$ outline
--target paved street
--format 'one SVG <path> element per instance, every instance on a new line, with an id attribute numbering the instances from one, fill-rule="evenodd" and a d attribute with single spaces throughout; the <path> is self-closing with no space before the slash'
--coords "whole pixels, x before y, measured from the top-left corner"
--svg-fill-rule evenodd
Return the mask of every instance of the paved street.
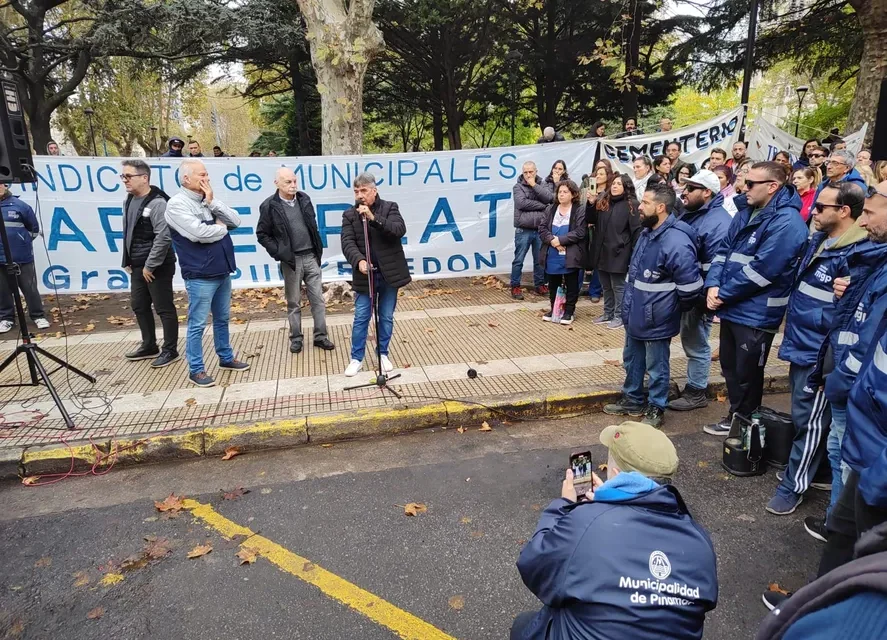
<path id="1" fill-rule="evenodd" d="M 514 615 L 538 605 L 521 583 L 514 564 L 520 549 L 533 530 L 541 508 L 558 495 L 562 469 L 571 450 L 594 442 L 610 418 L 597 414 L 588 417 L 494 426 L 492 432 L 422 432 L 396 438 L 361 441 L 212 460 L 114 470 L 107 476 L 67 480 L 47 487 L 31 488 L 15 483 L 0 486 L 0 553 L 4 567 L 0 581 L 0 638 L 238 639 L 269 638 L 397 638 L 391 628 L 411 629 L 413 638 L 505 638 Z M 813 494 L 793 517 L 775 518 L 762 510 L 776 482 L 773 472 L 756 479 L 737 479 L 721 471 L 719 440 L 701 433 L 698 424 L 720 415 L 725 406 L 717 403 L 686 418 L 672 413 L 665 431 L 674 437 L 683 464 L 677 482 L 695 515 L 710 530 L 719 556 L 720 604 L 707 622 L 706 639 L 750 638 L 764 613 L 759 591 L 771 580 L 789 588 L 801 586 L 817 562 L 820 545 L 803 532 L 802 518 L 823 511 L 827 494 Z M 153 506 L 172 492 L 212 508 L 167 518 Z M 264 551 L 253 564 L 240 565 L 235 553 L 251 545 Z M 408 518 L 402 506 L 414 501 L 427 505 L 427 512 Z M 187 553 L 205 542 L 213 547 L 207 555 L 188 560 Z M 242 536 L 226 539 L 238 526 L 248 528 L 253 541 Z M 227 501 L 221 492 L 247 488 L 247 494 Z M 592 447 L 595 465 L 604 460 L 605 450 L 598 444 Z M 786 396 L 769 396 L 769 405 L 785 407 Z"/>

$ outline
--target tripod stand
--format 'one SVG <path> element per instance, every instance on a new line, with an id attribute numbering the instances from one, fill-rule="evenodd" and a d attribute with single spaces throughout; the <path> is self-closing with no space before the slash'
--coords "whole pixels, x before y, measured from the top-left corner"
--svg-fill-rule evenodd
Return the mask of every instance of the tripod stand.
<path id="1" fill-rule="evenodd" d="M 388 377 L 383 371 L 381 357 L 381 347 L 379 339 L 379 302 L 376 290 L 374 266 L 372 262 L 368 222 L 365 216 L 362 216 L 362 220 L 365 243 L 365 257 L 367 264 L 367 273 L 374 326 L 374 330 L 376 341 L 376 352 L 378 368 L 376 378 L 373 382 L 344 388 L 345 391 L 376 386 L 381 390 L 386 390 L 399 399 L 403 398 L 401 394 L 387 386 L 388 381 L 401 377 L 401 373 Z"/>
<path id="2" fill-rule="evenodd" d="M 0 388 L 31 386 L 45 385 L 59 410 L 68 429 L 74 429 L 75 426 L 49 376 L 64 367 L 94 384 L 96 379 L 51 353 L 43 349 L 31 340 L 32 336 L 28 331 L 27 324 L 18 284 L 18 277 L 21 273 L 21 267 L 13 261 L 5 221 L 0 214 L 0 240 L 6 259 L 5 276 L 14 301 L 22 342 L 0 365 L 0 373 L 13 363 L 19 355 L 25 354 L 31 381 L 7 384 L 0 384 Z M 40 361 L 38 354 L 42 355 L 58 365 L 54 370 L 48 372 Z"/>

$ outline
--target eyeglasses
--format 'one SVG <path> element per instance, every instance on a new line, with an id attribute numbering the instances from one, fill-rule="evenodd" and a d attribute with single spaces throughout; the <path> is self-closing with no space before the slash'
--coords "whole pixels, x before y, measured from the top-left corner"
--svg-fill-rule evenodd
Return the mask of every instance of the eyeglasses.
<path id="1" fill-rule="evenodd" d="M 830 159 L 825 162 L 828 165 L 845 165 L 844 161 L 842 160 L 832 160 Z"/>
<path id="2" fill-rule="evenodd" d="M 778 181 L 772 180 L 754 181 L 746 178 L 745 182 L 749 187 L 753 187 L 760 184 L 775 183 L 779 184 L 776 182 Z"/>
<path id="3" fill-rule="evenodd" d="M 145 176 L 148 174 L 137 173 L 139 174 L 121 174 L 120 177 L 121 181 L 126 182 L 130 181 L 133 178 L 139 176 Z"/>
<path id="4" fill-rule="evenodd" d="M 835 204 L 835 205 L 816 202 L 813 206 L 818 213 L 822 213 L 825 208 L 835 208 L 840 209 L 845 205 L 841 205 Z"/>
<path id="5" fill-rule="evenodd" d="M 879 190 L 874 186 L 869 186 L 866 191 L 866 197 L 871 198 L 877 195 L 887 198 L 887 193 L 883 192 Z"/>

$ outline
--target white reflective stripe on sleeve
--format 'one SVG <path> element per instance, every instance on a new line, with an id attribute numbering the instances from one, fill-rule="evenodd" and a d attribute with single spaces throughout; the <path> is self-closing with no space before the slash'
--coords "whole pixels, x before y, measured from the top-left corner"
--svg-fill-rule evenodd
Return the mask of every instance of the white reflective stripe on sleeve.
<path id="1" fill-rule="evenodd" d="M 745 254 L 741 254 L 736 252 L 732 252 L 729 257 L 729 261 L 734 262 L 745 265 L 749 264 L 754 260 L 754 256 L 750 256 Z"/>
<path id="2" fill-rule="evenodd" d="M 767 298 L 767 307 L 779 307 L 788 305 L 789 297 L 783 297 L 781 298 Z"/>
<path id="3" fill-rule="evenodd" d="M 747 264 L 743 267 L 742 271 L 746 276 L 756 284 L 761 287 L 766 287 L 772 284 L 769 280 L 765 278 Z"/>
<path id="4" fill-rule="evenodd" d="M 701 265 L 701 269 L 703 273 L 708 272 L 712 265 L 712 263 L 704 263 L 702 264 Z"/>
<path id="5" fill-rule="evenodd" d="M 873 358 L 873 364 L 882 374 L 887 374 L 887 356 L 880 342 L 878 341 Z"/>
<path id="6" fill-rule="evenodd" d="M 678 286 L 674 283 L 651 283 L 638 280 L 635 280 L 633 287 L 639 290 L 651 292 L 665 292 L 674 290 Z"/>
<path id="7" fill-rule="evenodd" d="M 702 288 L 704 283 L 704 281 L 700 278 L 694 282 L 689 284 L 683 285 L 676 285 L 677 291 L 688 292 L 692 292 Z"/>
<path id="8" fill-rule="evenodd" d="M 855 374 L 858 374 L 861 368 L 862 363 L 851 354 L 848 354 L 845 364 L 848 369 Z"/>
<path id="9" fill-rule="evenodd" d="M 829 303 L 834 302 L 834 294 L 832 290 L 824 290 L 813 286 L 803 281 L 798 286 L 797 291 L 815 299 Z"/>
<path id="10" fill-rule="evenodd" d="M 25 224 L 22 222 L 10 221 L 6 221 L 5 224 L 7 228 L 12 227 L 25 227 Z"/>
<path id="11" fill-rule="evenodd" d="M 722 255 L 718 255 L 712 259 L 712 264 L 719 263 L 725 263 L 726 261 L 726 256 Z"/>
<path id="12" fill-rule="evenodd" d="M 838 335 L 838 345 L 847 345 L 851 346 L 856 344 L 859 340 L 858 334 L 851 332 L 845 331 L 841 331 Z"/>

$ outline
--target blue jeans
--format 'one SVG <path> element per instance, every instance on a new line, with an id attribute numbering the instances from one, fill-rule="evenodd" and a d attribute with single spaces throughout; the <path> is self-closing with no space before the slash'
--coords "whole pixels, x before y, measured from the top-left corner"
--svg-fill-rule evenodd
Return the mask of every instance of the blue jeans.
<path id="1" fill-rule="evenodd" d="M 829 507 L 830 512 L 839 497 L 844 485 L 845 477 L 849 473 L 849 469 L 842 459 L 842 443 L 847 423 L 847 405 L 842 406 L 831 404 L 831 428 L 828 438 L 827 445 L 828 457 L 832 471 L 832 489 Z"/>
<path id="2" fill-rule="evenodd" d="M 699 390 L 706 390 L 708 385 L 711 362 L 711 347 L 708 340 L 710 335 L 712 324 L 712 318 L 708 314 L 700 312 L 696 307 L 682 314 L 680 334 L 683 349 L 688 359 L 687 368 L 687 386 Z"/>
<path id="3" fill-rule="evenodd" d="M 378 297 L 379 310 L 377 338 L 381 355 L 389 355 L 389 345 L 393 331 L 394 313 L 397 303 L 398 289 L 387 284 L 383 278 L 376 272 L 375 277 L 375 292 Z M 372 300 L 368 294 L 356 292 L 355 297 L 355 313 L 351 339 L 351 359 L 363 362 L 369 325 L 372 315 Z"/>
<path id="4" fill-rule="evenodd" d="M 515 228 L 515 253 L 511 275 L 510 284 L 512 288 L 520 286 L 521 277 L 527 252 L 532 250 L 533 272 L 534 286 L 538 287 L 544 285 L 544 271 L 539 261 L 541 246 L 541 240 L 537 231 L 527 229 Z"/>
<path id="5" fill-rule="evenodd" d="M 650 341 L 638 340 L 626 334 L 626 338 L 623 353 L 623 365 L 626 372 L 626 377 L 622 391 L 627 398 L 638 405 L 645 405 L 643 390 L 645 372 L 649 374 L 649 404 L 664 410 L 668 400 L 670 380 L 670 338 Z"/>
<path id="6" fill-rule="evenodd" d="M 807 380 L 815 365 L 803 366 L 791 363 L 789 374 L 791 401 L 791 413 L 795 434 L 788 465 L 783 480 L 777 488 L 777 494 L 795 500 L 807 490 L 825 454 L 827 429 L 831 421 L 830 406 L 821 387 L 815 391 L 808 386 Z"/>
<path id="7" fill-rule="evenodd" d="M 602 286 L 598 274 L 597 269 L 592 272 L 591 278 L 589 282 L 588 295 L 593 298 L 595 297 L 598 298 L 602 297 Z"/>
<path id="8" fill-rule="evenodd" d="M 210 311 L 213 317 L 213 334 L 215 350 L 220 362 L 227 363 L 234 359 L 233 349 L 230 344 L 229 331 L 230 306 L 232 286 L 230 276 L 216 279 L 192 279 L 184 280 L 189 299 L 186 346 L 186 355 L 191 375 L 205 371 L 202 348 L 202 340 Z"/>

